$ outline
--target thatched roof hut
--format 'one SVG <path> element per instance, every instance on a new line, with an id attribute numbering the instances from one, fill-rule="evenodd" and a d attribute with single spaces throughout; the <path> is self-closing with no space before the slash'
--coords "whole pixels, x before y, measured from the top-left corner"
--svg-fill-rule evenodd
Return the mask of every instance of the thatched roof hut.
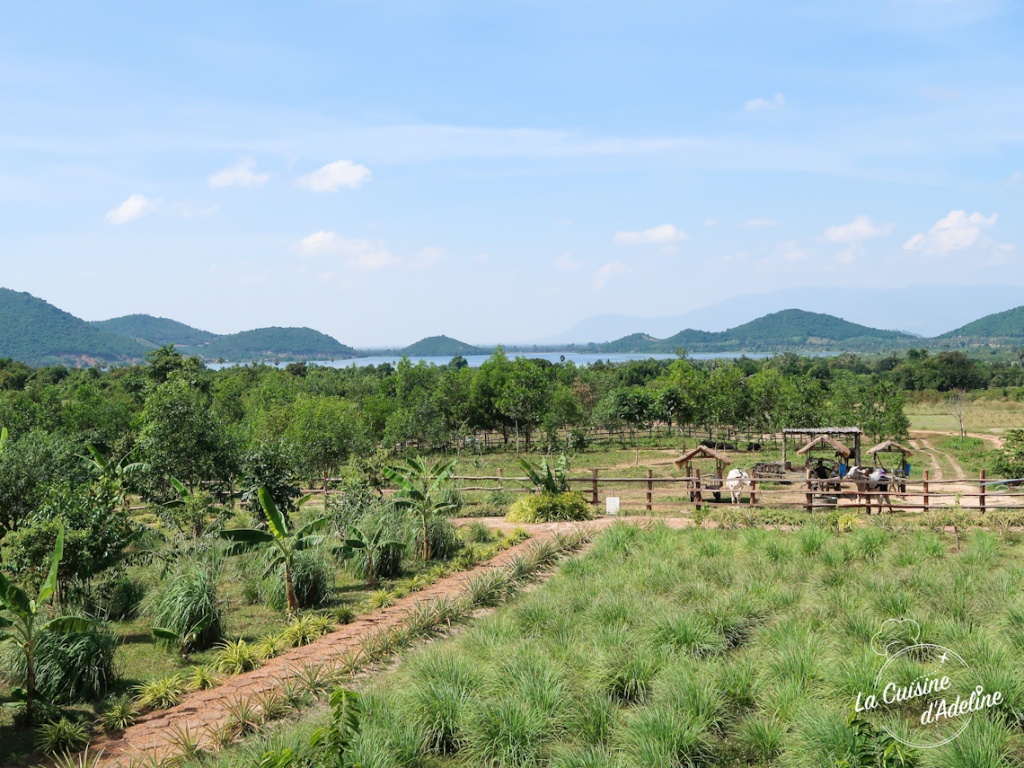
<path id="1" fill-rule="evenodd" d="M 867 452 L 873 456 L 878 453 L 888 452 L 899 453 L 906 457 L 912 456 L 914 451 L 892 440 L 887 440 L 869 449 Z"/>
<path id="2" fill-rule="evenodd" d="M 831 437 L 823 434 L 812 440 L 796 451 L 798 455 L 805 455 L 816 449 L 822 449 L 831 450 L 845 459 L 847 459 L 851 456 L 852 452 L 847 446 Z"/>
<path id="3" fill-rule="evenodd" d="M 727 465 L 732 463 L 728 457 L 714 449 L 703 446 L 698 446 L 684 453 L 673 462 L 678 469 L 688 465 L 696 459 L 707 458 L 711 458 L 723 465 Z"/>

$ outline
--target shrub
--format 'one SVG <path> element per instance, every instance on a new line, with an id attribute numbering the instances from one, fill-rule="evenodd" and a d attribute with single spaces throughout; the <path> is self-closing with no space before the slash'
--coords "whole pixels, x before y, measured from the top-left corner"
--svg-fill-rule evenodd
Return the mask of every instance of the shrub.
<path id="1" fill-rule="evenodd" d="M 292 562 L 292 580 L 298 607 L 302 609 L 321 608 L 329 602 L 334 582 L 334 571 L 330 557 L 322 551 L 311 549 L 296 553 Z M 287 599 L 283 569 L 276 569 L 268 579 L 265 592 L 268 604 L 276 610 L 284 610 L 287 606 Z"/>
<path id="2" fill-rule="evenodd" d="M 58 720 L 47 723 L 40 727 L 36 740 L 36 745 L 42 752 L 52 755 L 79 752 L 89 744 L 90 738 L 88 729 L 80 723 L 62 717 Z"/>
<path id="3" fill-rule="evenodd" d="M 463 545 L 456 528 L 447 519 L 435 516 L 428 523 L 428 536 L 430 543 L 430 550 L 432 558 L 440 560 L 448 560 L 454 557 Z"/>
<path id="4" fill-rule="evenodd" d="M 117 640 L 111 628 L 104 622 L 96 621 L 87 631 L 80 633 L 41 632 L 36 641 L 35 659 L 36 671 L 36 688 L 44 697 L 54 702 L 75 703 L 103 698 L 115 680 L 114 662 Z M 21 647 L 13 643 L 5 643 L 0 661 L 3 676 L 14 686 L 24 687 L 26 675 L 26 657 Z"/>
<path id="5" fill-rule="evenodd" d="M 185 692 L 186 684 L 181 674 L 174 674 L 144 682 L 135 688 L 137 704 L 144 709 L 164 709 L 172 707 L 178 704 Z"/>
<path id="6" fill-rule="evenodd" d="M 223 638 L 223 621 L 221 607 L 217 598 L 218 567 L 214 564 L 192 560 L 183 562 L 163 583 L 163 589 L 153 594 L 143 609 L 156 626 L 167 629 L 183 639 L 181 652 L 209 649 Z"/>
<path id="7" fill-rule="evenodd" d="M 507 516 L 507 521 L 519 523 L 534 523 L 564 521 L 577 521 L 593 519 L 594 515 L 590 505 L 589 506 L 580 492 L 567 492 L 569 493 L 553 494 L 543 493 L 524 496 L 515 502 L 510 509 Z"/>
<path id="8" fill-rule="evenodd" d="M 494 532 L 485 524 L 475 520 L 474 522 L 461 526 L 458 530 L 459 537 L 466 543 L 476 543 L 485 544 L 490 543 L 494 540 L 495 536 Z"/>
<path id="9" fill-rule="evenodd" d="M 108 733 L 114 733 L 123 731 L 132 726 L 136 720 L 136 705 L 130 696 L 125 695 L 114 698 L 101 715 L 101 723 L 104 731 Z"/>
<path id="10" fill-rule="evenodd" d="M 235 641 L 227 641 L 221 645 L 213 664 L 217 671 L 229 675 L 237 675 L 258 668 L 262 661 L 255 647 L 249 644 L 244 640 L 240 639 Z"/>

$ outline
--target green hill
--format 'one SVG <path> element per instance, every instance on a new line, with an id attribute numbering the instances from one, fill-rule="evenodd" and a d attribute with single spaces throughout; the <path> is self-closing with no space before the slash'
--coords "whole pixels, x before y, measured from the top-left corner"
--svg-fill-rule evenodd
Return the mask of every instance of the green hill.
<path id="1" fill-rule="evenodd" d="M 101 321 L 94 321 L 90 323 L 94 327 L 139 341 L 154 347 L 160 347 L 170 344 L 192 347 L 207 344 L 219 338 L 218 334 L 194 328 L 174 320 L 143 314 L 134 314 Z"/>
<path id="2" fill-rule="evenodd" d="M 1016 308 L 986 316 L 939 336 L 940 339 L 968 338 L 985 339 L 999 338 L 1010 339 L 1024 339 L 1024 306 Z"/>
<path id="3" fill-rule="evenodd" d="M 884 347 L 890 348 L 914 341 L 916 337 L 902 332 L 876 329 L 850 322 L 834 316 L 795 309 L 788 309 L 764 316 L 722 332 L 711 332 L 688 329 L 666 339 L 657 339 L 644 334 L 633 334 L 613 342 L 597 346 L 598 351 L 624 353 L 632 352 L 641 353 L 672 352 L 680 347 L 692 351 L 775 351 L 783 349 L 809 349 L 858 351 Z"/>
<path id="4" fill-rule="evenodd" d="M 448 357 L 485 354 L 485 351 L 479 348 L 446 336 L 440 335 L 425 338 L 401 350 L 401 354 L 412 356 L 441 356 Z"/>
<path id="5" fill-rule="evenodd" d="M 281 359 L 326 360 L 352 357 L 356 356 L 355 350 L 322 333 L 309 328 L 292 328 L 270 327 L 222 336 L 202 347 L 185 349 L 181 351 L 199 355 L 208 360 L 223 359 L 232 362 L 243 362 L 275 358 Z"/>
<path id="6" fill-rule="evenodd" d="M 123 362 L 141 359 L 147 348 L 132 340 L 96 327 L 30 294 L 0 287 L 0 358 L 7 357 L 33 365 L 63 364 L 70 365 Z"/>

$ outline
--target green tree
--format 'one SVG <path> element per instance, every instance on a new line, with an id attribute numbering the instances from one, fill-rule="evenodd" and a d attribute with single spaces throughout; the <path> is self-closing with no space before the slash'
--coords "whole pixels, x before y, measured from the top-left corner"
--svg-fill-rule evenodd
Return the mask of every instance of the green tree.
<path id="1" fill-rule="evenodd" d="M 367 577 L 370 586 L 376 588 L 378 583 L 377 576 L 378 564 L 384 552 L 390 548 L 400 550 L 405 546 L 404 542 L 388 534 L 390 529 L 383 516 L 365 516 L 360 522 L 349 526 L 348 535 L 344 544 L 346 550 L 361 550 L 365 558 Z"/>
<path id="2" fill-rule="evenodd" d="M 384 467 L 384 473 L 398 488 L 395 498 L 396 505 L 408 509 L 416 514 L 421 521 L 422 549 L 422 557 L 425 562 L 431 558 L 429 532 L 429 523 L 434 516 L 454 507 L 441 492 L 452 476 L 457 459 L 440 460 L 429 468 L 420 458 L 407 458 L 405 467 Z"/>
<path id="3" fill-rule="evenodd" d="M 520 450 L 520 431 L 525 429 L 528 447 L 531 430 L 537 426 L 543 417 L 549 393 L 550 382 L 544 371 L 531 360 L 518 356 L 513 362 L 495 404 L 499 412 L 512 422 L 515 432 L 517 456 Z"/>
<path id="4" fill-rule="evenodd" d="M 40 632 L 79 633 L 87 631 L 90 625 L 89 620 L 78 617 L 59 617 L 38 625 L 43 613 L 43 606 L 56 591 L 59 565 L 62 559 L 64 537 L 62 529 L 57 536 L 56 544 L 50 557 L 48 575 L 36 599 L 31 599 L 25 589 L 12 583 L 4 574 L 0 573 L 0 604 L 13 616 L 13 620 L 0 616 L 0 641 L 12 641 L 20 644 L 26 663 L 26 685 L 24 690 L 14 691 L 15 696 L 24 701 L 27 721 L 32 723 L 35 713 L 35 702 L 37 697 L 35 664 L 36 656 L 36 646 Z"/>
<path id="5" fill-rule="evenodd" d="M 310 479 L 324 476 L 343 463 L 356 448 L 361 440 L 358 417 L 353 404 L 336 397 L 306 395 L 298 399 L 292 409 L 290 422 L 284 436 L 286 442 L 290 445 L 299 470 L 305 473 Z"/>
<path id="6" fill-rule="evenodd" d="M 244 529 L 228 529 L 221 532 L 221 536 L 233 543 L 228 554 L 236 555 L 258 548 L 269 548 L 273 552 L 266 576 L 275 568 L 284 568 L 288 615 L 294 615 L 299 611 L 292 578 L 292 568 L 295 554 L 323 543 L 325 537 L 321 533 L 329 522 L 329 518 L 323 517 L 313 520 L 297 530 L 291 530 L 266 488 L 261 488 L 258 494 L 261 505 L 267 517 L 268 530 Z"/>
<path id="7" fill-rule="evenodd" d="M 142 424 L 139 441 L 142 457 L 151 467 L 147 495 L 158 500 L 167 499 L 171 476 L 175 477 L 191 489 L 196 489 L 203 480 L 228 481 L 234 470 L 234 458 L 231 445 L 225 432 L 212 412 L 210 397 L 185 377 L 173 375 L 147 397 L 141 420 Z"/>

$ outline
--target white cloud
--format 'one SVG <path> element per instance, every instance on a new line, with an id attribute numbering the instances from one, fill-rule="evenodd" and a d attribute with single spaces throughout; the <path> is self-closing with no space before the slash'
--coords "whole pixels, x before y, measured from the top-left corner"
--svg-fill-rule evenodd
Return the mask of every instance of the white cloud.
<path id="1" fill-rule="evenodd" d="M 604 288 L 610 279 L 615 276 L 627 273 L 630 270 L 624 265 L 617 262 L 612 262 L 604 265 L 597 270 L 592 279 L 592 283 L 596 289 L 600 289 Z"/>
<path id="2" fill-rule="evenodd" d="M 891 233 L 894 227 L 893 223 L 875 225 L 868 216 L 860 215 L 848 224 L 831 226 L 826 229 L 823 236 L 826 241 L 834 243 L 853 243 L 869 239 L 885 236 Z"/>
<path id="3" fill-rule="evenodd" d="M 430 246 L 420 250 L 413 256 L 408 265 L 410 269 L 421 270 L 429 269 L 433 267 L 441 260 L 444 255 L 443 248 Z"/>
<path id="4" fill-rule="evenodd" d="M 800 248 L 796 241 L 787 241 L 780 244 L 777 249 L 777 253 L 783 260 L 792 263 L 803 261 L 810 257 L 810 252 L 804 249 Z"/>
<path id="5" fill-rule="evenodd" d="M 366 271 L 371 271 L 399 264 L 399 259 L 383 247 L 383 243 L 376 243 L 360 239 L 345 239 L 330 231 L 318 231 L 301 240 L 297 248 L 300 254 L 306 257 L 313 257 L 321 255 L 337 255 L 343 258 L 347 266 Z"/>
<path id="6" fill-rule="evenodd" d="M 161 200 L 151 200 L 141 194 L 133 194 L 117 207 L 106 213 L 106 219 L 114 224 L 123 224 L 135 220 L 156 209 L 160 205 Z"/>
<path id="7" fill-rule="evenodd" d="M 222 169 L 212 174 L 207 181 L 212 188 L 219 188 L 232 186 L 251 187 L 258 187 L 263 185 L 270 179 L 270 174 L 254 174 L 255 160 L 251 158 L 240 158 L 235 165 Z"/>
<path id="8" fill-rule="evenodd" d="M 577 269 L 581 266 L 581 262 L 573 259 L 570 253 L 564 253 L 556 259 L 553 263 L 556 268 L 562 270 L 569 271 Z"/>
<path id="9" fill-rule="evenodd" d="M 714 227 L 718 225 L 718 221 L 714 219 L 707 219 L 703 222 L 705 226 L 710 227 Z"/>
<path id="10" fill-rule="evenodd" d="M 777 226 L 777 222 L 774 220 L 766 218 L 753 218 L 755 219 L 750 219 L 744 222 L 743 226 L 747 228 L 755 228 L 772 227 Z"/>
<path id="11" fill-rule="evenodd" d="M 770 100 L 760 97 L 750 100 L 745 103 L 745 110 L 750 111 L 770 110 L 777 109 L 784 105 L 785 99 L 783 93 L 776 93 L 773 99 Z"/>
<path id="12" fill-rule="evenodd" d="M 673 242 L 687 239 L 688 235 L 671 224 L 665 224 L 641 231 L 619 231 L 614 236 L 614 242 L 620 244 L 652 244 Z"/>
<path id="13" fill-rule="evenodd" d="M 983 230 L 991 227 L 997 222 L 997 213 L 987 217 L 977 212 L 969 215 L 963 210 L 954 210 L 931 227 L 927 233 L 916 234 L 904 244 L 903 249 L 907 251 L 915 251 L 927 254 L 945 254 L 969 247 L 977 242 L 981 236 Z"/>
<path id="14" fill-rule="evenodd" d="M 1020 182 L 1024 176 L 1020 170 L 1013 172 L 1007 179 L 1004 184 L 1006 188 L 1013 188 L 1017 186 Z"/>
<path id="15" fill-rule="evenodd" d="M 849 245 L 838 254 L 835 258 L 836 263 L 844 265 L 851 264 L 861 256 L 864 249 L 859 243 L 854 242 Z"/>
<path id="16" fill-rule="evenodd" d="M 368 167 L 346 160 L 340 160 L 328 164 L 309 174 L 299 177 L 295 182 L 296 186 L 316 192 L 334 192 L 344 186 L 355 190 L 371 179 L 372 173 Z"/>

